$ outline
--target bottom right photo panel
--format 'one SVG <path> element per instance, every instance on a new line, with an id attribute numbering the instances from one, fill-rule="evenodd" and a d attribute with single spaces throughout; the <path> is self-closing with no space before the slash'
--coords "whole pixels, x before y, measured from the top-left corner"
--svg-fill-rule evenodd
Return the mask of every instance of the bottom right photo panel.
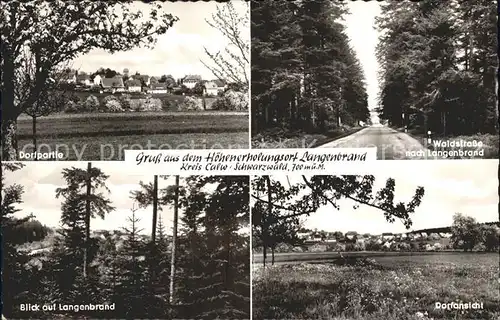
<path id="1" fill-rule="evenodd" d="M 499 302 L 499 246 L 500 228 L 498 208 L 499 200 L 498 173 L 498 162 L 494 160 L 444 160 L 440 161 L 382 161 L 373 166 L 366 175 L 320 175 L 316 176 L 286 175 L 255 176 L 251 178 L 252 253 L 252 319 L 325 319 L 350 320 L 453 319 L 500 319 Z"/>

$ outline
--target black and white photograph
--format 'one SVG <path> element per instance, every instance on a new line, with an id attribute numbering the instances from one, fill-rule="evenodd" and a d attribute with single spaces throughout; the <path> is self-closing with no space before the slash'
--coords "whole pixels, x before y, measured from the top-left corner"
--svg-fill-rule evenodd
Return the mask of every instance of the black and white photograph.
<path id="1" fill-rule="evenodd" d="M 370 175 L 307 176 L 288 176 L 280 175 L 251 177 L 252 251 L 252 319 L 413 320 L 449 319 L 486 320 L 499 319 L 499 248 L 500 226 L 498 211 L 498 179 L 492 173 L 499 167 L 496 160 L 482 160 L 481 166 L 474 160 L 448 161 L 412 161 L 412 166 L 417 174 L 408 172 L 408 161 L 384 161 L 371 169 Z"/>
<path id="2" fill-rule="evenodd" d="M 441 159 L 498 159 L 499 136 L 497 98 L 497 7 L 494 0 L 465 1 L 461 0 L 442 1 L 434 0 L 412 1 L 281 1 L 266 0 L 251 2 L 251 122 L 252 148 L 363 148 L 376 147 L 378 160 Z"/>
<path id="3" fill-rule="evenodd" d="M 220 2 L 164 1 L 104 1 L 82 2 L 53 1 L 2 1 L 1 37 L 2 99 L 1 111 L 2 157 L 4 161 L 44 160 L 95 161 L 123 160 L 124 150 L 189 149 L 249 149 L 249 99 L 250 47 L 249 4 L 243 1 Z"/>
<path id="4" fill-rule="evenodd" d="M 249 176 L 167 176 L 151 174 L 127 174 L 127 165 L 114 162 L 31 162 L 10 162 L 2 164 L 2 319 L 230 319 L 250 319 L 250 243 Z"/>

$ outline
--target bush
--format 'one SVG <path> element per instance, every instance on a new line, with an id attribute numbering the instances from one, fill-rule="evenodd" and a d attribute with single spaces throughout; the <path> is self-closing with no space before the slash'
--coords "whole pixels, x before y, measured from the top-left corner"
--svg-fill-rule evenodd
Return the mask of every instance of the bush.
<path id="1" fill-rule="evenodd" d="M 181 104 L 179 104 L 178 109 L 180 111 L 188 111 L 199 110 L 203 110 L 203 108 L 202 99 L 197 98 L 193 97 L 187 96 Z"/>
<path id="2" fill-rule="evenodd" d="M 79 104 L 71 100 L 66 103 L 64 110 L 65 113 L 76 113 L 80 112 L 80 106 Z"/>
<path id="3" fill-rule="evenodd" d="M 365 249 L 369 251 L 380 251 L 382 249 L 381 244 L 380 244 L 374 240 L 369 240 L 366 244 Z"/>
<path id="4" fill-rule="evenodd" d="M 132 111 L 139 112 L 145 111 L 144 108 L 144 103 L 145 99 L 131 99 L 130 102 L 130 108 Z"/>
<path id="5" fill-rule="evenodd" d="M 346 246 L 344 244 L 340 243 L 335 243 L 327 245 L 327 249 L 326 250 L 330 252 L 346 251 Z"/>
<path id="6" fill-rule="evenodd" d="M 163 99 L 162 102 L 162 110 L 165 111 L 170 111 L 179 110 L 180 106 L 180 102 L 178 100 L 168 99 Z"/>
<path id="7" fill-rule="evenodd" d="M 406 252 L 411 251 L 411 247 L 409 243 L 403 242 L 401 243 L 399 243 L 399 249 L 400 251 L 404 251 Z"/>
<path id="8" fill-rule="evenodd" d="M 238 92 L 229 90 L 221 97 L 216 100 L 212 106 L 213 110 L 230 111 L 243 111 L 248 110 L 249 103 L 248 100 L 248 94 L 246 93 Z"/>
<path id="9" fill-rule="evenodd" d="M 131 109 L 131 95 L 129 94 L 123 94 L 125 95 L 121 95 L 118 100 L 119 101 L 121 105 L 125 112 L 126 111 L 130 111 Z"/>
<path id="10" fill-rule="evenodd" d="M 110 100 L 106 103 L 104 108 L 104 112 L 114 112 L 112 113 L 119 112 L 123 112 L 124 110 L 121 105 L 119 101 L 115 99 L 116 100 Z"/>
<path id="11" fill-rule="evenodd" d="M 153 112 L 162 111 L 162 103 L 160 99 L 156 98 L 152 98 L 148 97 L 145 101 L 143 105 L 143 111 L 149 111 Z"/>
<path id="12" fill-rule="evenodd" d="M 86 112 L 97 112 L 99 109 L 100 105 L 99 100 L 96 96 L 92 95 L 89 95 L 83 104 L 83 107 L 81 111 Z"/>

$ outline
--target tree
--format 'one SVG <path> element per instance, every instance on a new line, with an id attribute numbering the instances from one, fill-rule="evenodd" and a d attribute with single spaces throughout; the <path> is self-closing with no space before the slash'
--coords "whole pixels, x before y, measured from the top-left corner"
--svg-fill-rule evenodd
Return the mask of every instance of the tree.
<path id="1" fill-rule="evenodd" d="M 487 251 L 494 252 L 498 252 L 500 240 L 500 229 L 498 226 L 494 225 L 483 225 L 481 228 L 481 232 L 483 240 L 484 245 Z"/>
<path id="2" fill-rule="evenodd" d="M 453 244 L 454 248 L 472 251 L 475 245 L 481 243 L 481 228 L 475 219 L 471 217 L 464 215 L 460 213 L 456 213 L 453 217 L 453 223 L 451 227 L 451 231 L 452 235 L 451 240 Z"/>
<path id="3" fill-rule="evenodd" d="M 132 11 L 129 3 L 110 2 L 94 3 L 73 3 L 69 5 L 64 1 L 42 2 L 1 2 L 2 16 L 0 20 L 1 43 L 0 65 L 2 69 L 2 78 L 0 84 L 2 95 L 2 114 L 1 129 L 2 161 L 17 160 L 17 117 L 38 100 L 47 86 L 51 74 L 56 67 L 94 49 L 102 49 L 112 52 L 131 49 L 143 45 L 154 45 L 156 35 L 163 34 L 178 19 L 170 14 L 158 14 L 161 4 L 152 4 L 149 18 L 138 20 L 144 13 Z M 15 100 L 15 79 L 24 62 L 21 51 L 27 49 L 37 57 L 36 73 L 33 80 L 34 84 L 22 100 Z"/>
<path id="4" fill-rule="evenodd" d="M 2 314 L 8 317 L 16 318 L 21 317 L 17 301 L 21 299 L 26 299 L 29 292 L 28 283 L 28 276 L 23 265 L 28 260 L 27 256 L 18 251 L 14 245 L 15 241 L 16 229 L 25 222 L 29 220 L 29 217 L 18 219 L 13 216 L 21 210 L 17 206 L 22 203 L 22 196 L 24 192 L 24 188 L 17 183 L 6 185 L 5 178 L 8 173 L 22 169 L 25 165 L 21 163 L 8 163 L 2 162 L 1 167 L 1 177 L 0 188 L 1 192 L 2 242 L 2 285 L 6 288 L 11 288 L 6 292 L 2 292 L 2 299 L 3 307 Z"/>
<path id="5" fill-rule="evenodd" d="M 221 80 L 227 79 L 233 82 L 241 84 L 244 88 L 249 88 L 249 82 L 248 71 L 250 64 L 249 58 L 250 40 L 246 34 L 246 30 L 248 30 L 250 13 L 248 3 L 239 3 L 236 5 L 231 1 L 226 3 L 217 5 L 217 12 L 212 15 L 212 20 L 205 20 L 209 26 L 218 30 L 229 43 L 227 47 L 215 53 L 211 52 L 206 48 L 204 48 L 205 52 L 208 57 L 209 62 L 202 62 L 213 74 L 217 78 Z M 246 10 L 244 14 L 240 14 L 234 6 L 245 6 Z"/>
<path id="6" fill-rule="evenodd" d="M 325 1 L 279 2 L 267 0 L 252 4 L 252 24 L 251 28 L 252 38 L 252 134 L 256 139 L 265 138 L 268 130 L 279 130 L 285 133 L 294 133 L 306 132 L 325 133 L 338 128 L 343 124 L 358 125 L 359 121 L 366 121 L 369 117 L 367 97 L 362 68 L 349 43 L 342 20 L 346 13 L 345 3 Z"/>
<path id="7" fill-rule="evenodd" d="M 461 0 L 454 0 L 445 4 L 426 0 L 412 3 L 391 2 L 381 5 L 382 14 L 377 20 L 377 26 L 381 34 L 377 51 L 377 57 L 382 69 L 381 78 L 380 117 L 389 121 L 390 125 L 410 127 L 422 133 L 429 130 L 443 136 L 482 133 L 495 133 L 498 128 L 498 115 L 493 91 L 495 72 L 490 66 L 495 65 L 497 57 L 491 53 L 495 46 L 495 14 L 491 7 L 491 1 L 480 1 L 476 4 Z"/>
<path id="8" fill-rule="evenodd" d="M 49 77 L 48 85 L 40 92 L 39 98 L 23 112 L 32 117 L 32 128 L 33 150 L 38 157 L 37 146 L 37 118 L 48 115 L 54 112 L 61 111 L 70 99 L 70 95 L 63 87 L 63 82 L 67 66 L 53 70 Z M 15 76 L 15 95 L 16 101 L 23 101 L 27 99 L 27 96 L 35 85 L 36 69 L 39 64 L 40 56 L 32 53 L 29 50 L 25 49 L 20 52 L 23 55 L 22 64 L 16 71 Z M 39 159 L 35 156 L 35 160 Z"/>
<path id="9" fill-rule="evenodd" d="M 90 161 L 87 166 L 87 170 L 73 167 L 69 169 L 64 169 L 62 174 L 67 183 L 67 187 L 56 189 L 56 198 L 61 197 L 75 201 L 75 206 L 85 204 L 84 210 L 85 214 L 85 235 L 83 265 L 83 277 L 87 275 L 87 265 L 90 261 L 89 257 L 87 253 L 89 249 L 90 241 L 90 219 L 95 217 L 96 215 L 104 219 L 105 215 L 114 210 L 114 208 L 111 204 L 110 200 L 106 198 L 102 192 L 97 191 L 103 189 L 108 192 L 110 192 L 106 185 L 106 181 L 109 177 L 98 168 L 92 166 Z"/>
<path id="10" fill-rule="evenodd" d="M 341 199 L 349 199 L 355 202 L 354 209 L 362 204 L 381 210 L 387 221 L 393 223 L 397 218 L 404 224 L 407 229 L 411 227 L 412 221 L 410 216 L 420 204 L 424 193 L 424 187 L 418 187 L 412 199 L 406 203 L 402 202 L 394 203 L 395 183 L 394 179 L 388 179 L 384 188 L 374 193 L 373 190 L 374 176 L 313 176 L 309 179 L 302 175 L 302 182 L 291 184 L 287 177 L 288 187 L 285 187 L 283 181 L 271 180 L 269 176 L 260 176 L 252 180 L 253 200 L 266 204 L 268 208 L 274 207 L 288 213 L 279 216 L 279 220 L 307 216 L 317 211 L 321 206 L 330 205 L 336 209 L 340 209 L 337 202 Z M 252 222 L 262 225 L 264 260 L 266 259 L 265 251 L 269 243 L 265 240 L 269 231 L 269 224 L 265 223 L 267 219 L 266 214 L 271 216 L 270 211 L 262 211 L 252 212 Z M 262 199 L 262 193 L 268 196 Z"/>
<path id="11" fill-rule="evenodd" d="M 174 304 L 176 299 L 175 294 L 175 271 L 176 261 L 177 239 L 178 218 L 179 202 L 180 189 L 179 182 L 179 178 L 178 174 L 175 178 L 174 193 L 174 220 L 172 240 L 171 259 L 171 263 L 170 268 L 171 272 L 170 277 L 170 299 L 169 297 L 170 304 Z"/>
<path id="12" fill-rule="evenodd" d="M 249 210 L 248 203 L 249 181 L 247 176 L 191 176 L 186 181 L 189 191 L 181 202 L 186 210 L 182 220 L 184 228 L 182 247 L 185 254 L 180 256 L 181 278 L 182 287 L 179 293 L 188 306 L 187 313 L 181 318 L 200 318 L 213 319 L 217 318 L 240 319 L 246 319 L 250 317 L 249 257 L 249 249 L 248 236 L 237 234 L 242 227 L 248 227 L 249 221 Z"/>
<path id="13" fill-rule="evenodd" d="M 131 210 L 131 216 L 127 218 L 130 226 L 124 229 L 126 236 L 123 246 L 119 252 L 120 270 L 121 277 L 120 282 L 116 289 L 115 300 L 117 304 L 122 306 L 122 313 L 125 318 L 140 318 L 151 311 L 149 304 L 153 301 L 147 284 L 150 284 L 145 263 L 146 247 L 139 235 L 142 230 L 137 225 L 140 220 L 136 215 L 137 210 L 134 206 Z"/>
<path id="14" fill-rule="evenodd" d="M 205 85 L 201 81 L 196 83 L 193 89 L 193 93 L 196 95 L 202 96 L 204 94 L 205 90 Z"/>

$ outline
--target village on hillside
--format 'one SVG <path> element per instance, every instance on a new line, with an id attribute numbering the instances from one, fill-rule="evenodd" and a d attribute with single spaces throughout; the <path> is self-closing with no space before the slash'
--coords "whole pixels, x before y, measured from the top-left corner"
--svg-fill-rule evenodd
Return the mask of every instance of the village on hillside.
<path id="1" fill-rule="evenodd" d="M 75 91 L 109 93 L 118 93 L 167 94 L 165 93 L 180 95 L 202 95 L 212 97 L 220 96 L 230 87 L 234 87 L 238 84 L 230 83 L 223 79 L 214 79 L 208 80 L 204 79 L 199 75 L 186 75 L 182 78 L 176 79 L 171 75 L 151 76 L 137 72 L 134 74 L 130 74 L 129 69 L 124 67 L 122 74 L 108 68 L 107 69 L 101 68 L 95 72 L 91 73 L 76 70 L 68 68 L 61 77 L 60 83 L 64 86 Z"/>

